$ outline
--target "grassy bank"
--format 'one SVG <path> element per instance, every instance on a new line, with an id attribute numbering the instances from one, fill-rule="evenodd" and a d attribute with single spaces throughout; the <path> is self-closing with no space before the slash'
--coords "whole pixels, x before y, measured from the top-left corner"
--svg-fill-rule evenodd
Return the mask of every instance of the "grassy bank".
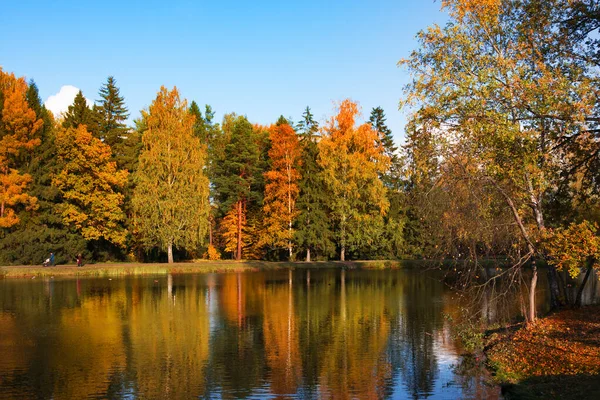
<path id="1" fill-rule="evenodd" d="M 590 306 L 577 310 L 566 310 L 541 319 L 533 327 L 524 327 L 500 334 L 495 334 L 489 337 L 487 354 L 488 362 L 495 375 L 496 381 L 503 386 L 506 399 L 600 399 L 600 306 Z"/>
<path id="2" fill-rule="evenodd" d="M 157 263 L 153 264 L 147 263 L 119 263 L 89 264 L 79 268 L 74 265 L 61 265 L 52 267 L 32 266 L 6 266 L 0 267 L 0 279 L 17 278 L 85 276 L 116 276 L 139 275 L 158 275 L 192 273 L 238 272 L 245 271 L 274 270 L 288 268 L 349 268 L 376 269 L 399 268 L 404 265 L 397 261 L 362 261 L 340 262 L 281 262 L 247 261 L 240 262 L 228 260 L 219 261 L 203 261 L 168 264 Z"/>

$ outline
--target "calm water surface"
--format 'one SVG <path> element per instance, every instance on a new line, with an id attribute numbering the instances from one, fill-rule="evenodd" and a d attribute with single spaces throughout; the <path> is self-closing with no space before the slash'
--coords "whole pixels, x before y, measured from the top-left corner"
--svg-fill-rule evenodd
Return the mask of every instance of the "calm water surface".
<path id="1" fill-rule="evenodd" d="M 487 387 L 479 377 L 466 377 L 454 372 L 461 358 L 445 315 L 457 313 L 457 301 L 434 273 L 414 270 L 346 271 L 327 269 L 174 276 L 55 280 L 0 280 L 0 398 L 52 399 L 127 398 L 157 399 L 162 398 L 434 398 L 439 399 L 498 398 L 498 388 Z"/>

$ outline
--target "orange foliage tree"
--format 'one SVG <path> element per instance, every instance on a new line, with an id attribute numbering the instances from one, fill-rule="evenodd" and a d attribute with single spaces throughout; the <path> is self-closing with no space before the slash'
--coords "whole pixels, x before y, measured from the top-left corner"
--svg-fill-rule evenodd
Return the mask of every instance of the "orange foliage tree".
<path id="1" fill-rule="evenodd" d="M 323 137 L 319 144 L 320 155 L 319 162 L 323 170 L 324 181 L 331 192 L 331 203 L 332 215 L 338 224 L 338 235 L 341 261 L 345 261 L 345 252 L 348 245 L 358 246 L 375 237 L 372 230 L 382 225 L 382 217 L 387 211 L 389 204 L 386 195 L 386 190 L 380 178 L 389 168 L 389 157 L 384 154 L 378 132 L 368 123 L 355 127 L 355 120 L 359 113 L 357 104 L 347 99 L 340 104 L 338 114 L 331 118 L 323 130 Z"/>
<path id="2" fill-rule="evenodd" d="M 292 258 L 292 240 L 294 233 L 292 226 L 297 215 L 296 202 L 299 192 L 298 182 L 300 178 L 299 168 L 301 153 L 298 138 L 293 128 L 285 120 L 281 120 L 269 129 L 271 144 L 268 154 L 271 161 L 271 169 L 264 174 L 266 181 L 265 194 L 263 202 L 264 220 L 263 240 L 265 244 L 277 247 L 287 246 L 290 259 Z"/>
<path id="3" fill-rule="evenodd" d="M 40 144 L 41 140 L 36 136 L 40 131 L 43 125 L 43 120 L 36 117 L 35 111 L 30 108 L 26 99 L 27 85 L 24 78 L 16 78 L 14 74 L 4 73 L 0 67 L 0 112 L 1 116 L 0 123 L 0 228 L 7 228 L 13 226 L 19 222 L 19 218 L 15 212 L 14 206 L 21 204 L 33 209 L 36 205 L 37 199 L 27 194 L 26 189 L 32 179 L 29 174 L 21 174 L 18 170 L 20 158 L 24 151 L 30 151 Z"/>

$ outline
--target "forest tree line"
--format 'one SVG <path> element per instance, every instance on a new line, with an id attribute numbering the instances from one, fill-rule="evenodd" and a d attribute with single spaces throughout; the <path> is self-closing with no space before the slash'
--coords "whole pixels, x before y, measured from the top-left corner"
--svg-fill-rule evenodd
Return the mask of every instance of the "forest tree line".
<path id="1" fill-rule="evenodd" d="M 0 136 L 2 184 L 0 222 L 0 264 L 37 264 L 53 251 L 59 263 L 71 262 L 78 253 L 88 260 L 158 260 L 219 259 L 316 260 L 360 258 L 397 258 L 405 255 L 402 220 L 400 161 L 382 108 L 372 109 L 369 122 L 358 124 L 359 106 L 348 99 L 340 103 L 334 116 L 319 126 L 308 106 L 297 124 L 282 117 L 268 127 L 253 123 L 246 117 L 234 113 L 226 114 L 221 123 L 215 122 L 213 109 L 181 98 L 177 89 L 161 88 L 156 97 L 131 128 L 127 123 L 129 111 L 114 78 L 110 76 L 99 90 L 99 99 L 90 107 L 81 91 L 65 113 L 55 118 L 42 104 L 35 83 L 0 70 Z"/>

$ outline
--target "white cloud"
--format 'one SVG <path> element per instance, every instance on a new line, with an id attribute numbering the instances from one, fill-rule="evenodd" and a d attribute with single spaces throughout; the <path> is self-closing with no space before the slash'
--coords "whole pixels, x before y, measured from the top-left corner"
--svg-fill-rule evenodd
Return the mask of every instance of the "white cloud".
<path id="1" fill-rule="evenodd" d="M 57 94 L 49 96 L 45 103 L 46 108 L 52 112 L 57 117 L 67 111 L 69 106 L 73 103 L 75 97 L 80 89 L 74 86 L 70 85 L 62 86 Z M 86 99 L 87 104 L 91 107 L 94 103 L 87 98 Z"/>

